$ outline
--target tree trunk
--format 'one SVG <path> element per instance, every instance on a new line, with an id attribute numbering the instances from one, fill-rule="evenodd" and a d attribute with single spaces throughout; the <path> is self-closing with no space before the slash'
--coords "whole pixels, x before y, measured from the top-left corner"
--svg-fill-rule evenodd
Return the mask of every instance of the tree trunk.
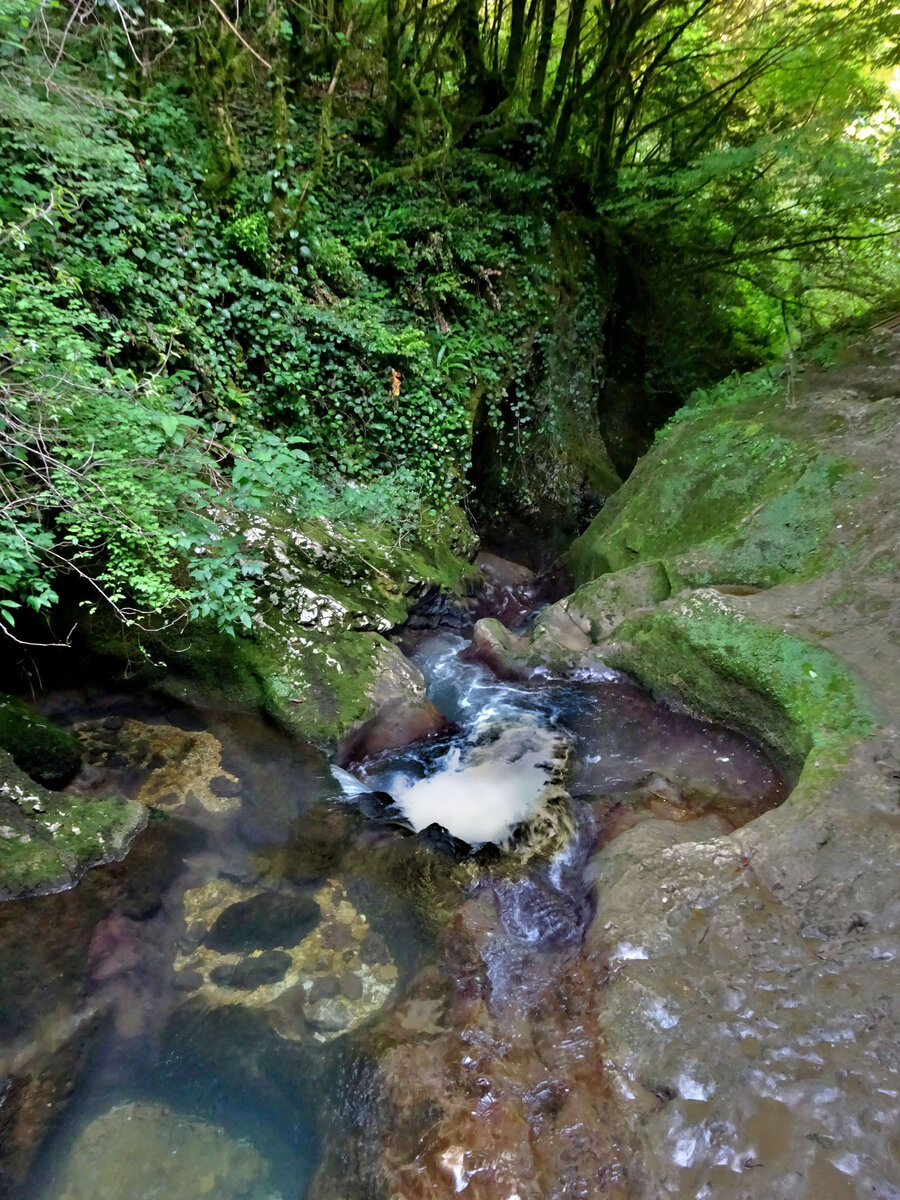
<path id="1" fill-rule="evenodd" d="M 543 96 L 556 16 L 556 0 L 542 0 L 539 38 L 530 98 L 530 111 L 533 116 L 537 116 L 543 108 Z"/>
<path id="2" fill-rule="evenodd" d="M 565 94 L 581 35 L 581 28 L 586 0 L 572 0 L 569 12 L 566 33 L 558 64 L 551 94 L 544 109 L 544 124 L 549 129 L 554 124 Z"/>

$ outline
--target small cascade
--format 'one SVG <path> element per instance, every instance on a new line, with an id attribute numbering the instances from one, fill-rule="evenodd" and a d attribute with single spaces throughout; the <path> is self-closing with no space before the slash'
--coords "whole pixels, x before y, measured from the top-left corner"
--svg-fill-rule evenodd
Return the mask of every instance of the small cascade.
<path id="1" fill-rule="evenodd" d="M 482 664 L 464 662 L 459 655 L 470 643 L 458 635 L 441 634 L 422 641 L 412 658 L 427 680 L 429 699 L 461 729 L 460 733 L 436 743 L 421 744 L 358 766 L 358 777 L 343 771 L 337 777 L 343 791 L 353 798 L 368 789 L 389 795 L 395 807 L 418 833 L 437 825 L 469 850 L 489 845 L 518 851 L 553 853 L 569 838 L 573 825 L 566 785 L 572 741 L 561 720 L 576 700 L 572 687 L 546 682 L 539 686 L 515 685 L 500 681 Z"/>

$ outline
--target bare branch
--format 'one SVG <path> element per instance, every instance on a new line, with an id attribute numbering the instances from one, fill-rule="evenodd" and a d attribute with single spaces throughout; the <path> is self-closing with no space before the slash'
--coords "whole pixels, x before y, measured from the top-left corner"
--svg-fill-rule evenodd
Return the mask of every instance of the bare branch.
<path id="1" fill-rule="evenodd" d="M 267 70 L 273 70 L 272 65 L 255 50 L 251 44 L 247 41 L 228 17 L 216 0 L 209 0 L 209 3 L 214 7 L 228 27 L 251 54 L 266 67 Z"/>

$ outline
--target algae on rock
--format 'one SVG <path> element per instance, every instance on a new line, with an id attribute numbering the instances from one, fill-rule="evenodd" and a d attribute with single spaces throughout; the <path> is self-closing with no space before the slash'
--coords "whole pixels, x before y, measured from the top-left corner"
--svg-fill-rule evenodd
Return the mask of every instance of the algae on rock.
<path id="1" fill-rule="evenodd" d="M 779 414 L 760 411 L 761 399 L 720 411 L 701 411 L 670 426 L 565 556 L 578 584 L 639 563 L 661 561 L 674 588 L 720 583 L 764 587 L 821 570 L 829 555 L 829 534 L 839 519 L 836 515 L 862 485 L 844 456 L 822 451 L 798 429 L 788 432 Z"/>
<path id="2" fill-rule="evenodd" d="M 72 886 L 89 866 L 123 858 L 133 837 L 147 823 L 146 809 L 137 801 L 118 796 L 97 799 L 51 792 L 36 783 L 17 768 L 10 756 L 0 750 L 0 900 L 60 890 Z"/>
<path id="3" fill-rule="evenodd" d="M 20 701 L 0 692 L 0 748 L 8 752 L 19 767 L 39 783 L 49 788 L 59 788 L 69 782 L 80 766 L 82 755 L 78 740 L 65 729 Z"/>
<path id="4" fill-rule="evenodd" d="M 232 708 L 261 709 L 287 731 L 320 746 L 333 747 L 344 736 L 370 719 L 387 703 L 403 701 L 414 708 L 425 703 L 423 677 L 382 634 L 403 622 L 413 604 L 432 588 L 463 594 L 479 575 L 467 556 L 474 554 L 475 540 L 461 511 L 450 510 L 428 547 L 401 547 L 388 529 L 358 525 L 352 530 L 320 518 L 292 524 L 278 515 L 258 516 L 241 528 L 247 552 L 264 564 L 256 589 L 250 627 L 230 638 L 208 623 L 194 622 L 178 645 L 163 635 L 137 635 L 100 621 L 86 630 L 90 650 L 109 656 L 114 665 L 125 657 L 140 664 L 139 674 L 148 685 L 186 702 Z M 232 518 L 220 513 L 223 526 Z"/>
<path id="5" fill-rule="evenodd" d="M 804 767 L 805 782 L 845 761 L 852 746 L 872 728 L 875 716 L 857 679 L 825 649 L 794 637 L 752 618 L 712 588 L 688 593 L 617 626 L 614 638 L 597 649 L 608 665 L 628 671 L 656 695 L 685 702 L 695 711 L 753 736 L 771 750 L 795 777 Z"/>

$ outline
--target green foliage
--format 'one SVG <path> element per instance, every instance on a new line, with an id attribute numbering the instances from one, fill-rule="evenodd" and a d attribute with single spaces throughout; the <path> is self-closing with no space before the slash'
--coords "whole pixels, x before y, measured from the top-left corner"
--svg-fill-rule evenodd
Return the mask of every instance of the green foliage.
<path id="1" fill-rule="evenodd" d="M 804 0 L 787 20 L 780 5 L 737 10 L 732 2 L 615 5 L 588 13 L 582 0 L 513 0 L 482 25 L 471 7 L 345 3 L 316 18 L 300 5 L 248 3 L 225 22 L 213 7 L 170 3 L 163 16 L 130 2 L 75 11 L 66 1 L 7 0 L 0 9 L 0 358 L 3 364 L 0 448 L 0 616 L 10 626 L 23 605 L 42 612 L 54 604 L 62 572 L 78 572 L 132 620 L 211 618 L 230 629 L 251 625 L 260 562 L 241 543 L 240 521 L 269 510 L 391 525 L 401 539 L 467 495 L 475 423 L 498 457 L 500 487 L 536 501 L 536 484 L 517 469 L 538 437 L 556 437 L 554 396 L 567 385 L 553 318 L 559 301 L 570 308 L 579 346 L 579 388 L 600 390 L 603 352 L 621 376 L 640 360 L 642 395 L 676 398 L 732 367 L 758 361 L 834 315 L 853 311 L 874 279 L 886 286 L 899 270 L 886 234 L 897 211 L 896 130 L 886 83 L 893 35 L 876 0 L 857 0 L 844 12 Z M 585 248 L 577 271 L 563 273 L 552 252 L 561 211 L 578 213 Z M 699 407 L 732 403 L 744 383 L 695 393 Z M 623 329 L 642 351 L 615 364 Z"/>

